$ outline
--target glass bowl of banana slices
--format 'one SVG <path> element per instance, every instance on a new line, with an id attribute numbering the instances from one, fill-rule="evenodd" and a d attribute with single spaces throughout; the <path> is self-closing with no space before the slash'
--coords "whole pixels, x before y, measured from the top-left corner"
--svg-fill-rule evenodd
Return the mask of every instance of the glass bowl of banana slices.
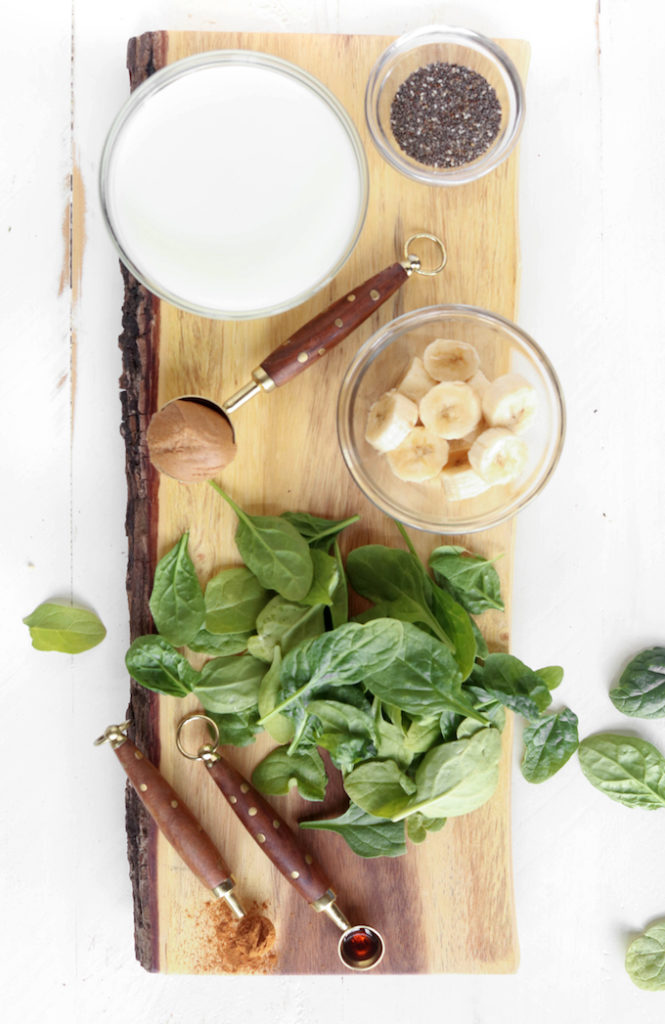
<path id="1" fill-rule="evenodd" d="M 565 409 L 558 377 L 547 356 L 525 332 L 505 318 L 473 306 L 439 305 L 412 311 L 387 324 L 364 344 L 347 371 L 341 387 L 338 406 L 338 433 L 342 454 L 354 480 L 367 497 L 386 514 L 414 528 L 445 534 L 471 533 L 490 528 L 514 516 L 538 494 L 553 473 L 561 452 L 565 430 Z"/>

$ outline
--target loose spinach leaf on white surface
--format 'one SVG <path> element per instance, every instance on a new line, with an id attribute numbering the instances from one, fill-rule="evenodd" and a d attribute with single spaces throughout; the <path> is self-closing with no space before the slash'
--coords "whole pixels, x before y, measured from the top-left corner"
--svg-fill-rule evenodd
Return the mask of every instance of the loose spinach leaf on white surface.
<path id="1" fill-rule="evenodd" d="M 665 717 L 665 647 L 652 647 L 641 652 L 630 661 L 621 675 L 617 686 L 610 691 L 610 698 L 617 709 L 628 716 L 649 719 Z"/>
<path id="2" fill-rule="evenodd" d="M 556 713 L 545 715 L 525 728 L 523 738 L 525 747 L 521 770 L 526 780 L 533 783 L 540 783 L 548 779 L 566 763 L 578 747 L 578 718 L 568 707 Z"/>
<path id="3" fill-rule="evenodd" d="M 647 741 L 638 738 L 608 733 L 601 733 L 585 738 L 579 745 L 578 756 L 584 775 L 596 787 L 612 799 L 632 808 L 657 809 L 665 807 L 665 759 L 658 749 Z"/>
<path id="4" fill-rule="evenodd" d="M 76 654 L 91 649 L 102 641 L 106 635 L 106 629 L 95 613 L 83 608 L 52 602 L 46 602 L 41 604 L 29 615 L 21 620 L 28 626 L 33 646 L 36 650 Z"/>
<path id="5" fill-rule="evenodd" d="M 651 925 L 629 945 L 626 955 L 625 962 L 626 971 L 635 985 L 642 989 L 651 991 L 665 990 L 665 920 L 660 920 Z"/>

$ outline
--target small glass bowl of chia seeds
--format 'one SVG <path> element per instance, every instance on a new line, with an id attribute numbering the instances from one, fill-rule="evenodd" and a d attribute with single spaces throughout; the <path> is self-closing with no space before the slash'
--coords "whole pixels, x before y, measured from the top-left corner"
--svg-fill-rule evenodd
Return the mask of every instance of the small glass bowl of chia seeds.
<path id="1" fill-rule="evenodd" d="M 493 41 L 469 29 L 432 26 L 415 30 L 399 38 L 380 56 L 369 77 L 365 98 L 366 119 L 373 141 L 385 159 L 396 169 L 410 178 L 430 185 L 458 185 L 472 181 L 490 172 L 508 156 L 518 140 L 524 117 L 524 94 L 519 74 L 507 54 Z"/>

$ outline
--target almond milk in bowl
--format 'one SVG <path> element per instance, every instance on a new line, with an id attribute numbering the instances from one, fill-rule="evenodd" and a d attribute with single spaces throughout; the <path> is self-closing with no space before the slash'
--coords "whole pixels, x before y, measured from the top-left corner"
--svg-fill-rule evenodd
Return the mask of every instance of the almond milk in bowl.
<path id="1" fill-rule="evenodd" d="M 558 463 L 565 432 L 565 409 L 558 377 L 546 354 L 522 329 L 504 318 L 474 306 L 452 305 L 427 307 L 403 315 L 382 328 L 360 348 L 341 385 L 338 407 L 338 431 L 342 454 L 355 481 L 366 497 L 391 517 L 415 528 L 443 534 L 470 533 L 493 527 L 517 514 L 542 490 Z"/>
<path id="2" fill-rule="evenodd" d="M 303 303 L 335 276 L 350 254 L 362 229 L 367 205 L 368 179 L 366 159 L 358 133 L 344 108 L 321 82 L 291 63 L 254 51 L 215 51 L 176 62 L 153 74 L 133 92 L 111 126 L 102 156 L 100 172 L 101 203 L 107 225 L 124 264 L 152 293 L 192 313 L 218 319 L 251 319 L 275 314 Z"/>

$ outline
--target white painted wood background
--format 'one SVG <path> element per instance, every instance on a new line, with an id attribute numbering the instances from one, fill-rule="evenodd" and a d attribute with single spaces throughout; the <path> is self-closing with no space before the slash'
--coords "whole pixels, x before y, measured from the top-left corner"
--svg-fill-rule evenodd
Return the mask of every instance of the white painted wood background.
<path id="1" fill-rule="evenodd" d="M 520 322 L 548 351 L 562 378 L 569 414 L 567 449 L 553 482 L 518 521 L 513 608 L 513 649 L 528 663 L 565 665 L 567 675 L 559 696 L 579 713 L 582 734 L 631 725 L 615 712 L 606 694 L 626 659 L 644 646 L 665 642 L 665 353 L 665 5 L 659 0 L 483 0 L 452 4 L 409 0 L 113 0 L 35 0 L 4 5 L 1 18 L 0 303 L 3 380 L 2 515 L 2 773 L 0 972 L 4 1021 L 202 1023 L 247 1019 L 285 1024 L 353 1018 L 391 1021 L 443 1018 L 456 1023 L 663 1021 L 665 993 L 643 993 L 633 986 L 622 967 L 628 937 L 665 913 L 665 815 L 627 810 L 588 786 L 574 758 L 554 781 L 529 787 L 514 767 L 513 838 L 521 965 L 515 977 L 178 978 L 146 975 L 133 961 L 131 895 L 125 856 L 123 782 L 110 751 L 92 748 L 93 737 L 125 712 L 127 684 L 123 661 L 127 638 L 124 451 L 117 429 L 121 284 L 115 255 L 102 227 L 95 177 L 106 127 L 128 91 L 124 60 L 127 37 L 155 28 L 380 33 L 394 34 L 435 21 L 464 25 L 494 36 L 526 38 L 532 43 L 527 119 L 521 150 L 521 235 L 523 263 Z M 34 652 L 21 618 L 41 601 L 58 595 L 83 600 L 97 610 L 109 630 L 103 645 L 79 657 Z M 74 304 L 63 240 L 73 160 L 81 169 L 87 199 L 85 264 Z M 632 727 L 665 750 L 665 725 L 657 721 Z"/>

